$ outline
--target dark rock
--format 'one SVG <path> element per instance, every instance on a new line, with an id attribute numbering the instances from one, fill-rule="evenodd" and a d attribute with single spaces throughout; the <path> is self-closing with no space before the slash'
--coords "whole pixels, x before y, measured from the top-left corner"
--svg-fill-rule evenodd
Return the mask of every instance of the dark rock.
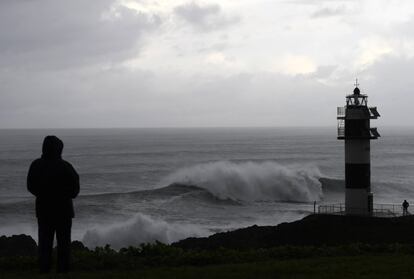
<path id="1" fill-rule="evenodd" d="M 254 226 L 229 232 L 219 233 L 203 238 L 188 238 L 172 244 L 174 246 L 186 249 L 214 249 L 220 247 L 238 249 L 267 248 L 284 245 L 340 245 L 352 243 L 368 243 L 372 244 L 387 243 L 414 243 L 414 216 L 410 216 L 390 218 L 378 218 L 351 216 L 321 215 L 310 215 L 301 220 L 290 223 L 283 223 L 276 226 Z"/>
<path id="2" fill-rule="evenodd" d="M 33 238 L 26 235 L 22 234 L 20 235 L 14 235 L 9 237 L 3 236 L 0 237 L 0 256 L 33 256 L 37 255 L 37 245 Z"/>

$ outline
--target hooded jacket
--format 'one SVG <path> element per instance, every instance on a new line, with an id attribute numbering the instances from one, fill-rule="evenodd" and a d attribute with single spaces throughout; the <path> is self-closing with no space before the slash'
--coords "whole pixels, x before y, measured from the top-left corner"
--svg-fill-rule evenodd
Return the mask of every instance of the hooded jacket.
<path id="1" fill-rule="evenodd" d="M 27 188 L 36 198 L 36 216 L 39 218 L 74 218 L 74 213 L 73 204 L 72 200 L 79 194 L 79 177 L 72 165 L 68 162 L 62 159 L 63 142 L 55 136 L 47 136 L 44 140 L 42 150 L 42 157 L 34 160 L 30 166 L 27 178 Z"/>

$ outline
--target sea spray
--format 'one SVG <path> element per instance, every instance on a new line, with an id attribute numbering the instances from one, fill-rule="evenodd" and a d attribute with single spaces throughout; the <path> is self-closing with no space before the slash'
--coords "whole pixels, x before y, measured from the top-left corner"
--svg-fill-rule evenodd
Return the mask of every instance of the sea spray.
<path id="1" fill-rule="evenodd" d="M 103 246 L 109 243 L 114 249 L 119 249 L 123 247 L 133 246 L 137 246 L 142 243 L 154 243 L 156 240 L 164 243 L 169 243 L 189 237 L 204 236 L 209 234 L 209 231 L 200 228 L 194 225 L 169 223 L 162 220 L 154 219 L 149 216 L 139 213 L 132 218 L 125 222 L 116 223 L 109 226 L 100 226 L 87 231 L 84 236 L 82 242 L 87 246 L 91 248 L 98 246 Z"/>
<path id="2" fill-rule="evenodd" d="M 165 185 L 176 183 L 190 185 L 194 185 L 203 188 L 211 193 L 221 199 L 229 199 L 243 201 L 279 201 L 302 202 L 309 202 L 322 199 L 322 188 L 319 180 L 321 174 L 318 168 L 314 166 L 304 165 L 298 165 L 284 166 L 272 161 L 268 161 L 260 163 L 251 162 L 237 163 L 222 161 L 216 162 L 201 164 L 181 169 L 167 176 L 162 182 Z"/>

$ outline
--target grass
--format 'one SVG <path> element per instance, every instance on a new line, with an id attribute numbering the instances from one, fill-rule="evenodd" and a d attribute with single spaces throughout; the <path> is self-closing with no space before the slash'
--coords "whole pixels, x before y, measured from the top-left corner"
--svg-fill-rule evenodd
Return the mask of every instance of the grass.
<path id="1" fill-rule="evenodd" d="M 58 275 L 54 274 L 46 275 L 38 275 L 35 270 L 22 270 L 0 271 L 0 279 L 6 279 L 28 278 L 32 279 L 61 278 L 93 279 L 102 278 L 130 278 L 167 278 L 172 279 L 176 278 L 185 279 L 194 278 L 198 279 L 211 278 L 241 279 L 246 278 L 252 278 L 256 279 L 261 278 L 316 278 L 320 279 L 329 278 L 339 279 L 344 278 L 414 278 L 414 255 L 389 253 L 378 255 L 346 256 L 322 257 L 301 259 L 275 260 L 234 264 L 228 264 L 201 266 L 156 267 L 145 267 L 135 270 L 120 270 L 76 271 L 67 275 Z"/>

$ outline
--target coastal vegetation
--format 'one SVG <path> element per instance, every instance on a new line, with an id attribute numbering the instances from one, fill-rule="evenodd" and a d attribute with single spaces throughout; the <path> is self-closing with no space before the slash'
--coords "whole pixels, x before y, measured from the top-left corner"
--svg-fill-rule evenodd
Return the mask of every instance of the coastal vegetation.
<path id="1" fill-rule="evenodd" d="M 264 278 L 320 278 L 331 278 L 334 273 L 336 278 L 408 278 L 414 276 L 414 245 L 400 244 L 385 244 L 381 245 L 359 244 L 352 244 L 331 247 L 327 246 L 286 246 L 263 249 L 236 250 L 230 249 L 198 250 L 186 250 L 161 243 L 140 245 L 140 247 L 131 247 L 115 251 L 108 246 L 100 247 L 90 250 L 75 243 L 73 251 L 73 278 L 164 278 L 168 276 L 175 278 L 251 278 L 255 277 Z M 55 278 L 53 274 L 46 276 L 37 275 L 36 257 L 32 256 L 0 257 L 0 278 Z"/>
<path id="2" fill-rule="evenodd" d="M 365 241 L 348 241 L 344 238 L 341 244 L 330 241 L 322 243 L 316 238 L 314 244 L 299 244 L 287 243 L 268 246 L 262 230 L 277 232 L 282 228 L 290 227 L 295 228 L 313 223 L 318 230 L 327 230 L 327 224 L 321 225 L 329 219 L 315 215 L 296 222 L 283 224 L 275 227 L 261 227 L 255 226 L 231 232 L 218 234 L 202 239 L 189 239 L 168 245 L 159 242 L 115 250 L 108 245 L 91 249 L 87 248 L 80 241 L 73 241 L 72 246 L 73 272 L 68 275 L 74 278 L 163 278 L 167 277 L 180 278 L 276 278 L 332 278 L 333 274 L 337 278 L 414 278 L 414 242 L 407 241 L 395 242 L 395 236 L 390 236 L 390 241 L 381 241 L 376 243 Z M 54 273 L 48 277 L 37 275 L 36 243 L 30 236 L 0 237 L 0 278 L 56 278 Z M 226 237 L 238 238 L 241 242 L 246 235 L 254 240 L 238 247 L 235 242 L 226 244 Z M 330 222 L 354 222 L 357 229 L 362 219 L 342 219 L 342 217 L 329 218 Z M 396 218 L 393 222 L 403 222 L 408 224 L 407 218 Z M 374 220 L 378 223 L 391 221 L 385 218 Z M 260 239 L 267 244 L 260 243 Z"/>

